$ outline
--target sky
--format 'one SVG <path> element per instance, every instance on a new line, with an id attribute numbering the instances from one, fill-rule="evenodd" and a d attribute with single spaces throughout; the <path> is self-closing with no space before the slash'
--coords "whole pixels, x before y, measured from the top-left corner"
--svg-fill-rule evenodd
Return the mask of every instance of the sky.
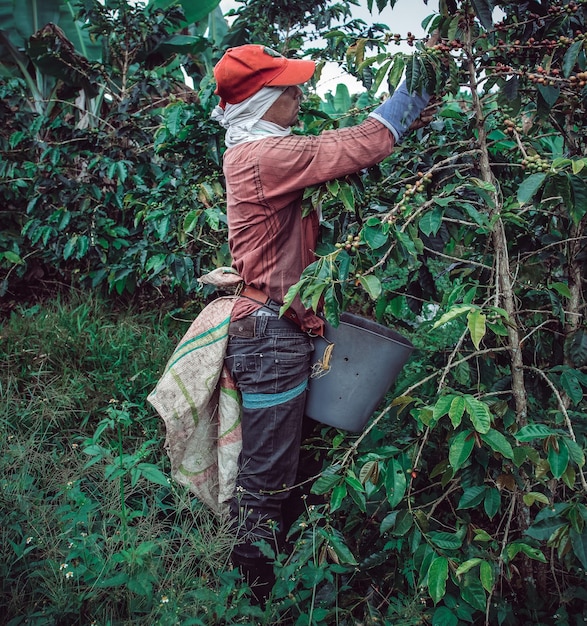
<path id="1" fill-rule="evenodd" d="M 392 10 L 388 6 L 380 13 L 377 9 L 375 0 L 373 2 L 373 13 L 371 14 L 367 7 L 367 0 L 359 0 L 361 6 L 355 7 L 351 5 L 352 17 L 362 19 L 366 24 L 379 23 L 387 24 L 393 33 L 398 33 L 405 37 L 410 31 L 418 38 L 425 37 L 425 31 L 421 25 L 422 21 L 431 14 L 438 12 L 438 0 L 428 0 L 428 4 L 424 4 L 424 0 L 398 0 Z M 365 91 L 360 83 L 346 74 L 335 64 L 329 63 L 323 70 L 321 79 L 317 85 L 317 93 L 322 96 L 329 91 L 334 92 L 338 83 L 346 83 L 352 94 Z M 243 5 L 233 0 L 222 0 L 220 5 L 224 13 L 233 8 L 237 9 Z M 398 46 L 392 43 L 389 48 L 390 52 L 396 52 L 401 51 L 410 52 L 414 49 L 405 44 Z"/>

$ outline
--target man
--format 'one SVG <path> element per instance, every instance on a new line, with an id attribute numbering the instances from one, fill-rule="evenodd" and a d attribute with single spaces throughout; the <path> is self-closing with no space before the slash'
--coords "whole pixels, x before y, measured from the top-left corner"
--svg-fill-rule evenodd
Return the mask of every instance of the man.
<path id="1" fill-rule="evenodd" d="M 312 77 L 316 65 L 310 60 L 288 59 L 261 45 L 246 45 L 228 50 L 214 69 L 220 103 L 212 117 L 227 129 L 223 167 L 226 180 L 229 241 L 234 266 L 247 284 L 233 311 L 226 362 L 242 395 L 242 443 L 236 492 L 229 510 L 239 529 L 231 558 L 252 585 L 257 599 L 262 603 L 274 581 L 271 567 L 255 543 L 264 539 L 277 550 L 283 548 L 286 529 L 287 498 L 297 476 L 306 390 L 309 374 L 313 335 L 322 333 L 323 321 L 296 299 L 285 317 L 277 314 L 289 287 L 298 281 L 304 268 L 315 260 L 314 253 L 318 237 L 319 219 L 315 212 L 303 217 L 301 207 L 304 188 L 350 174 L 373 165 L 386 158 L 404 133 L 430 121 L 420 117 L 429 101 L 428 95 L 411 95 L 403 85 L 362 123 L 352 128 L 327 131 L 318 136 L 292 136 L 291 127 L 297 125 L 302 85 Z"/>

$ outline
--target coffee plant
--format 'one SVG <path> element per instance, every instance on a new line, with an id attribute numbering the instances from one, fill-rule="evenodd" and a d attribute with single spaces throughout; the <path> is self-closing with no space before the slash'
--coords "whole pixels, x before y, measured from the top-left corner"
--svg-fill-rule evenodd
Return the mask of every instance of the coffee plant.
<path id="1" fill-rule="evenodd" d="M 185 294 L 194 290 L 196 274 L 225 262 L 225 218 L 221 206 L 224 192 L 219 182 L 218 132 L 208 119 L 210 107 L 204 94 L 199 95 L 185 85 L 178 59 L 184 54 L 195 54 L 208 45 L 201 35 L 174 35 L 185 19 L 183 10 L 174 5 L 167 8 L 132 6 L 121 0 L 84 3 L 77 15 L 77 25 L 102 45 L 101 61 L 91 62 L 76 52 L 60 27 L 51 25 L 31 34 L 24 50 L 17 49 L 5 32 L 1 32 L 5 67 L 16 71 L 0 83 L 2 105 L 7 122 L 1 133 L 2 160 L 0 166 L 4 203 L 0 249 L 2 273 L 1 294 L 9 293 L 11 284 L 37 276 L 47 282 L 62 281 L 71 286 L 105 287 L 107 291 L 120 294 L 146 283 L 166 292 L 180 288 Z M 27 7 L 20 6 L 14 11 L 24 13 Z"/>
<path id="2" fill-rule="evenodd" d="M 352 4 L 249 0 L 236 10 L 231 28 L 207 2 L 207 26 L 191 24 L 192 3 L 151 2 L 145 7 L 114 0 L 81 3 L 77 18 L 101 52 L 77 42 L 66 27 L 27 33 L 26 47 L 0 31 L 1 56 L 0 105 L 5 123 L 0 130 L 2 207 L 0 243 L 1 290 L 5 298 L 21 298 L 23 285 L 101 287 L 114 294 L 158 292 L 193 297 L 200 273 L 229 263 L 221 170 L 222 137 L 208 115 L 216 102 L 211 67 L 227 46 L 259 41 L 289 54 L 304 52 L 319 60 L 336 60 L 363 83 L 366 91 L 354 97 L 343 84 L 322 100 L 310 88 L 302 113 L 302 132 L 310 134 L 359 122 L 405 77 L 410 88 L 435 94 L 436 115 L 431 125 L 410 135 L 377 167 L 305 191 L 303 211 L 320 208 L 324 219 L 317 257 L 286 296 L 299 295 L 310 307 L 322 302 L 327 321 L 336 325 L 343 310 L 366 315 L 407 335 L 417 348 L 396 386 L 358 437 L 325 426 L 311 445 L 324 450 L 329 462 L 313 484 L 306 511 L 290 531 L 296 550 L 290 555 L 274 555 L 278 576 L 273 605 L 303 624 L 583 624 L 587 618 L 586 442 L 587 336 L 585 297 L 587 186 L 587 76 L 586 1 L 440 0 L 439 9 L 424 22 L 429 32 L 439 30 L 440 42 L 428 48 L 413 35 L 352 19 Z M 405 9 L 397 0 L 376 0 L 376 8 Z M 194 79 L 194 91 L 185 87 L 182 68 Z"/>
<path id="3" fill-rule="evenodd" d="M 352 581 L 344 598 L 351 610 L 374 622 L 407 619 L 409 603 L 398 614 L 397 597 L 422 599 L 424 619 L 434 624 L 484 623 L 489 624 L 546 623 L 554 613 L 558 623 L 583 623 L 585 616 L 586 521 L 585 436 L 586 340 L 585 327 L 585 216 L 587 212 L 587 146 L 584 134 L 587 3 L 568 2 L 535 3 L 441 2 L 441 12 L 428 21 L 429 30 L 439 29 L 442 41 L 428 49 L 408 35 L 414 53 L 366 52 L 378 47 L 368 37 L 355 42 L 348 52 L 358 77 L 370 70 L 374 83 L 395 88 L 403 73 L 411 89 L 425 89 L 441 97 L 434 123 L 405 140 L 388 161 L 370 171 L 308 191 L 306 201 L 323 209 L 327 224 L 318 260 L 308 267 L 287 298 L 299 294 L 308 306 L 323 300 L 327 318 L 335 325 L 342 310 L 355 310 L 406 332 L 419 348 L 395 393 L 358 438 L 332 435 L 332 464 L 312 488 L 329 499 L 324 527 L 335 524 L 348 539 L 349 553 L 331 557 L 345 565 Z M 402 36 L 391 32 L 383 38 L 388 45 Z M 334 541 L 323 540 L 332 553 Z"/>

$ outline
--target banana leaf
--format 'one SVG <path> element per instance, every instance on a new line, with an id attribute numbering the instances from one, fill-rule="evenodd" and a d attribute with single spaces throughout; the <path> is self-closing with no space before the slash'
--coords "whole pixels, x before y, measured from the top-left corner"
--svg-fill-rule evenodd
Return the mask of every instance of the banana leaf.
<path id="1" fill-rule="evenodd" d="M 24 49 L 30 37 L 46 25 L 50 23 L 59 25 L 66 37 L 73 45 L 77 51 L 90 60 L 98 60 L 101 55 L 101 46 L 91 41 L 81 22 L 75 20 L 76 8 L 73 0 L 0 0 L 0 29 L 7 33 L 12 44 L 18 49 Z M 5 60 L 6 49 L 0 51 L 0 61 Z"/>

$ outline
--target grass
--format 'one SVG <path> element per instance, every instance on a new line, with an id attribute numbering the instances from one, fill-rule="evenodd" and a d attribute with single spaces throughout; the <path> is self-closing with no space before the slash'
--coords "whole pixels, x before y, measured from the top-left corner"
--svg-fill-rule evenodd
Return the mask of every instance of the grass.
<path id="1" fill-rule="evenodd" d="M 232 537 L 227 528 L 188 493 L 165 480 L 168 462 L 164 453 L 162 423 L 145 399 L 186 326 L 156 312 L 116 311 L 99 299 L 74 297 L 68 302 L 60 300 L 16 310 L 0 325 L 0 612 L 9 626 L 21 624 L 198 624 L 235 623 L 252 610 L 228 565 Z M 139 463 L 152 469 L 148 476 L 135 469 Z"/>

